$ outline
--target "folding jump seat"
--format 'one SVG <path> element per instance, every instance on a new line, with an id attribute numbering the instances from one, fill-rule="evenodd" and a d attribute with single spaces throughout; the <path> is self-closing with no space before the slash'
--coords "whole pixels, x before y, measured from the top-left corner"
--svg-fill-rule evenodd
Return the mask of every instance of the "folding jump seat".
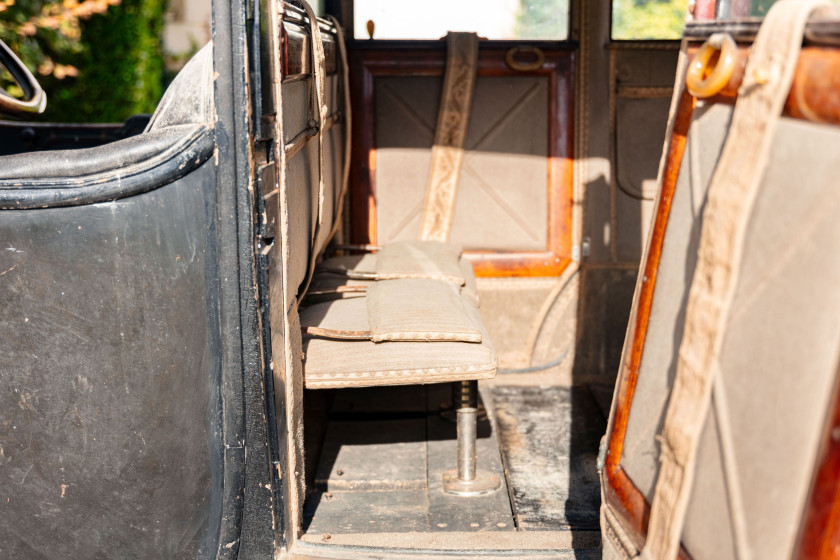
<path id="1" fill-rule="evenodd" d="M 324 188 L 323 139 L 319 138 L 321 167 L 318 223 L 312 245 L 309 273 L 301 285 L 299 318 L 302 332 L 304 387 L 308 389 L 344 388 L 456 382 L 459 466 L 445 477 L 445 489 L 452 494 L 468 495 L 496 490 L 502 484 L 498 476 L 475 470 L 475 451 L 477 400 L 477 380 L 494 377 L 497 367 L 496 355 L 478 312 L 477 294 L 472 266 L 463 258 L 459 247 L 436 241 L 416 241 L 397 243 L 360 255 L 346 255 L 318 261 L 341 220 L 342 199 L 346 191 L 349 162 L 349 102 L 347 94 L 347 61 L 339 29 L 337 40 L 343 76 L 345 139 L 341 188 Z M 314 97 L 323 123 L 326 113 L 324 89 L 325 71 L 321 32 L 312 11 L 307 6 L 312 42 Z M 324 197 L 324 192 L 333 193 L 336 198 Z"/>

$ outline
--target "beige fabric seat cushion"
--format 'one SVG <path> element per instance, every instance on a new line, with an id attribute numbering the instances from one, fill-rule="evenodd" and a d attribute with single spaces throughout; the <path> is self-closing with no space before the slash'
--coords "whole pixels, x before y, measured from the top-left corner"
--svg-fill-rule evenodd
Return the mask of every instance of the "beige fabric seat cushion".
<path id="1" fill-rule="evenodd" d="M 351 297 L 364 297 L 368 289 L 376 280 L 352 278 L 342 274 L 334 274 L 323 270 L 314 277 L 308 293 L 311 297 L 328 297 L 332 298 Z M 378 254 L 373 253 L 336 257 L 325 261 L 333 268 L 361 271 L 372 271 L 376 269 Z M 479 296 L 472 264 L 467 258 L 462 256 L 459 260 L 459 266 L 465 282 L 461 288 L 461 293 L 472 299 L 475 305 L 479 306 Z"/>
<path id="2" fill-rule="evenodd" d="M 300 320 L 305 333 L 309 327 L 316 327 L 321 332 L 353 333 L 355 340 L 345 340 L 305 334 L 304 339 L 304 384 L 309 389 L 440 383 L 452 381 L 492 378 L 496 371 L 496 356 L 472 298 L 458 294 L 456 285 L 424 280 L 394 280 L 374 283 L 369 297 L 338 299 L 309 306 L 301 311 Z M 480 340 L 480 342 L 463 342 L 456 339 Z"/>
<path id="3" fill-rule="evenodd" d="M 336 257 L 325 261 L 319 266 L 323 270 L 334 270 L 343 272 L 359 279 L 380 280 L 410 278 L 421 278 L 448 281 L 463 286 L 466 280 L 464 270 L 461 264 L 462 249 L 455 245 L 432 241 L 402 241 L 390 244 L 372 254 Z"/>
<path id="4" fill-rule="evenodd" d="M 374 281 L 369 288 L 366 299 L 371 338 L 374 342 L 395 341 L 432 341 L 447 340 L 465 342 L 482 342 L 481 321 L 474 309 L 474 303 L 461 295 L 459 287 L 450 283 L 421 279 Z"/>

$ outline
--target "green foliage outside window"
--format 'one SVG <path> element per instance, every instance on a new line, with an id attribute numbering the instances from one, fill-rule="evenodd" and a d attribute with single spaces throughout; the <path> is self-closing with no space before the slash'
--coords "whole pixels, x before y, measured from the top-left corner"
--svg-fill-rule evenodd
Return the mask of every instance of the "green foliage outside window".
<path id="1" fill-rule="evenodd" d="M 753 15 L 764 16 L 772 5 L 777 1 L 775 0 L 752 0 L 750 4 L 750 13 Z"/>
<path id="2" fill-rule="evenodd" d="M 133 114 L 152 112 L 162 94 L 163 58 L 161 39 L 165 0 L 0 0 L 0 38 L 10 46 L 33 72 L 47 93 L 47 108 L 40 120 L 59 122 L 121 122 Z M 13 94 L 21 94 L 15 86 L 5 81 L 6 90 Z"/>
<path id="3" fill-rule="evenodd" d="M 654 39 L 678 39 L 682 36 L 687 7 L 687 0 L 613 0 L 612 31 L 612 38 L 619 40 Z"/>
<path id="4" fill-rule="evenodd" d="M 568 33 L 569 0 L 520 0 L 520 6 L 516 16 L 515 36 L 519 38 L 552 40 L 565 39 Z"/>

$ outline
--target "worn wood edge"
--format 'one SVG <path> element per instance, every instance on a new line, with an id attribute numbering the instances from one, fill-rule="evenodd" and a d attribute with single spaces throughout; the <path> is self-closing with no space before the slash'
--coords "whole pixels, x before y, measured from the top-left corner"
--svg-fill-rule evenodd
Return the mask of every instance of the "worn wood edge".
<path id="1" fill-rule="evenodd" d="M 315 478 L 313 490 L 317 492 L 367 492 L 371 493 L 378 492 L 413 491 L 425 491 L 428 489 L 426 480 L 385 480 L 367 481 L 345 480 L 335 480 L 321 479 Z"/>
<path id="2" fill-rule="evenodd" d="M 465 251 L 464 255 L 472 262 L 476 278 L 546 277 L 558 277 L 565 271 L 572 262 L 570 257 L 552 252 L 538 253 L 511 253 L 479 251 Z"/>
<path id="3" fill-rule="evenodd" d="M 636 385 L 646 337 L 660 259 L 671 206 L 692 117 L 695 99 L 684 90 L 680 97 L 673 131 L 670 139 L 659 200 L 649 248 L 644 268 L 639 296 L 631 317 L 631 330 L 627 333 L 631 344 L 628 355 L 621 366 L 616 397 L 615 411 L 608 437 L 608 445 L 604 468 L 607 480 L 604 497 L 607 504 L 626 527 L 637 545 L 643 546 L 650 513 L 650 506 L 643 495 L 621 467 L 620 463 L 630 410 Z"/>
<path id="4" fill-rule="evenodd" d="M 346 546 L 356 548 L 358 553 L 371 555 L 389 551 L 398 552 L 410 552 L 414 555 L 421 555 L 444 551 L 455 551 L 462 553 L 467 549 L 473 554 L 484 554 L 496 552 L 523 551 L 570 551 L 574 549 L 599 548 L 601 541 L 600 531 L 528 531 L 506 532 L 441 532 L 427 533 L 365 533 L 331 534 L 325 542 L 323 534 L 310 535 L 306 533 L 301 539 L 301 546 L 293 549 L 292 554 L 308 553 L 313 558 L 344 558 L 348 556 L 331 556 L 347 550 Z M 292 556 L 296 558 L 305 558 L 308 556 Z"/>
<path id="5" fill-rule="evenodd" d="M 810 488 L 800 524 L 794 558 L 801 560 L 840 560 L 840 365 L 838 370 L 822 436 L 819 454 L 817 458 Z"/>
<path id="6" fill-rule="evenodd" d="M 349 199 L 348 210 L 350 218 L 350 243 L 362 245 L 376 245 L 375 216 L 376 193 L 375 174 L 375 128 L 373 91 L 374 87 L 374 76 L 356 54 L 350 53 L 350 81 L 352 105 L 352 128 L 354 132 L 354 140 L 351 145 L 351 158 L 350 185 L 346 195 Z"/>

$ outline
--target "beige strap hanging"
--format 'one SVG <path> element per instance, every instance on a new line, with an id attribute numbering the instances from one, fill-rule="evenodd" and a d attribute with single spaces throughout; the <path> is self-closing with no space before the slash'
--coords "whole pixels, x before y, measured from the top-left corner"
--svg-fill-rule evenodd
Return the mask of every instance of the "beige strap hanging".
<path id="1" fill-rule="evenodd" d="M 341 225 L 345 198 L 348 189 L 350 166 L 352 130 L 352 123 L 349 76 L 349 67 L 345 41 L 343 31 L 339 23 L 335 17 L 330 15 L 329 18 L 336 30 L 336 40 L 338 48 L 340 69 L 342 97 L 342 116 L 344 131 L 344 148 L 342 164 L 342 175 L 341 188 L 338 197 L 338 203 L 335 209 L 334 222 L 325 245 L 334 237 Z"/>
<path id="2" fill-rule="evenodd" d="M 699 440 L 709 411 L 713 381 L 719 366 L 719 358 L 729 311 L 737 282 L 744 246 L 745 233 L 766 165 L 775 128 L 791 85 L 807 18 L 816 9 L 831 4 L 825 0 L 783 0 L 771 8 L 753 45 L 736 104 L 727 139 L 708 191 L 696 268 L 689 293 L 683 339 L 680 346 L 677 372 L 670 398 L 661 439 L 660 469 L 653 498 L 647 539 L 641 555 L 642 559 L 677 559 L 684 522 L 693 484 Z"/>
<path id="3" fill-rule="evenodd" d="M 318 147 L 318 180 L 319 184 L 317 217 L 311 241 L 311 250 L 307 275 L 301 286 L 300 294 L 305 293 L 311 281 L 316 263 L 318 237 L 322 227 L 331 227 L 331 224 L 323 224 L 325 196 L 324 165 L 324 127 L 326 122 L 328 111 L 326 100 L 326 66 L 325 53 L 318 20 L 312 8 L 305 0 L 300 3 L 306 11 L 309 23 L 312 65 L 312 79 L 311 102 L 314 106 L 312 117 L 316 122 Z"/>
<path id="4" fill-rule="evenodd" d="M 420 240 L 448 241 L 453 215 L 459 177 L 464 154 L 463 149 L 468 124 L 476 76 L 478 52 L 478 36 L 474 33 L 447 33 L 447 60 L 442 94 L 425 196 L 420 232 Z"/>

